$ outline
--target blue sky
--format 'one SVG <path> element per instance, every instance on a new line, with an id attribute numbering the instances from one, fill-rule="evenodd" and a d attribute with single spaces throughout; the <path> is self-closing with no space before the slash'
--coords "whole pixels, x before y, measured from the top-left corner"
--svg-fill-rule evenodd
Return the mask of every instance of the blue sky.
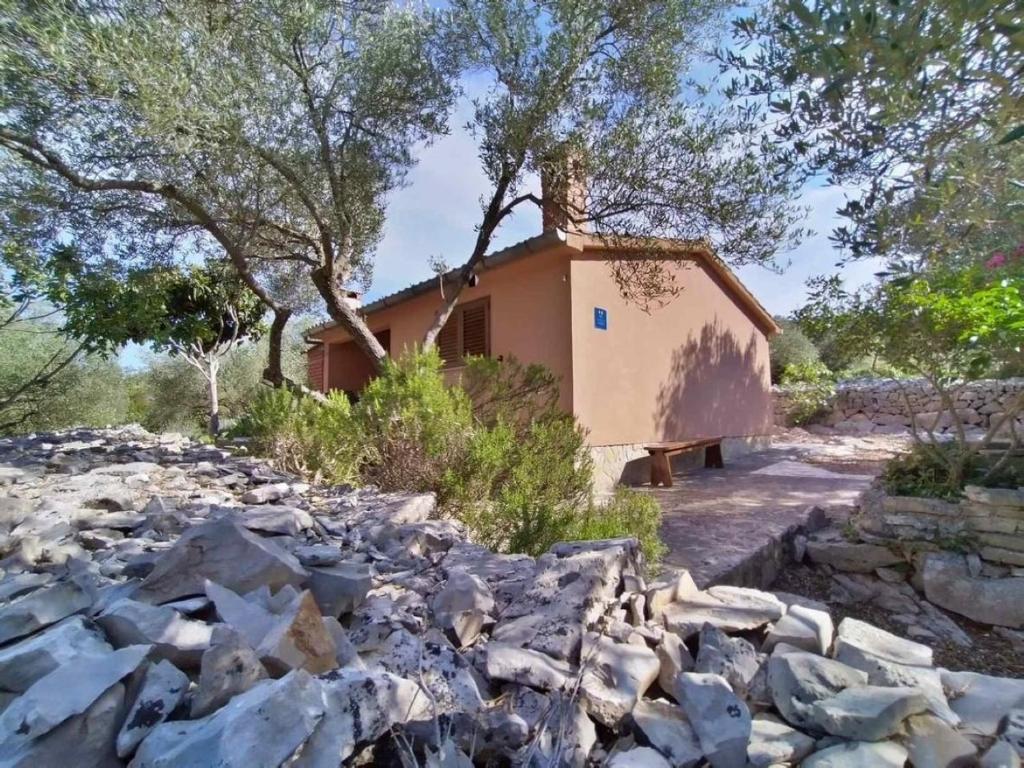
<path id="1" fill-rule="evenodd" d="M 454 118 L 451 134 L 421 151 L 418 165 L 410 173 L 407 186 L 394 193 L 390 200 L 384 236 L 377 255 L 374 279 L 366 298 L 372 300 L 430 276 L 429 257 L 441 257 L 452 267 L 462 264 L 470 252 L 475 238 L 474 227 L 481 217 L 480 197 L 489 191 L 489 183 L 480 168 L 475 141 Z M 806 279 L 814 275 L 837 272 L 835 265 L 841 255 L 827 238 L 839 221 L 835 212 L 844 203 L 844 189 L 812 184 L 805 186 L 800 203 L 809 210 L 805 226 L 816 231 L 797 248 L 780 256 L 781 275 L 756 265 L 738 269 L 741 279 L 773 314 L 787 314 L 804 303 Z M 540 213 L 534 206 L 521 206 L 499 233 L 494 251 L 537 234 L 541 231 Z M 871 280 L 878 264 L 869 261 L 847 264 L 841 271 L 849 284 L 858 285 Z M 539 181 L 534 179 L 534 186 L 539 194 Z"/>

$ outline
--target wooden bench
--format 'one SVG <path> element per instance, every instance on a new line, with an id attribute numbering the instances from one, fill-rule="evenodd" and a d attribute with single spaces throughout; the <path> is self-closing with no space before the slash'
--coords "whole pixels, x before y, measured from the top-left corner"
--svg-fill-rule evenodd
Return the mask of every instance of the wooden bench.
<path id="1" fill-rule="evenodd" d="M 651 466 L 650 483 L 653 488 L 660 484 L 668 488 L 673 486 L 671 467 L 669 459 L 672 455 L 703 448 L 705 452 L 705 468 L 723 468 L 724 464 L 721 449 L 722 438 L 703 438 L 688 441 L 676 442 L 664 442 L 645 445 L 644 449 L 651 455 Z"/>

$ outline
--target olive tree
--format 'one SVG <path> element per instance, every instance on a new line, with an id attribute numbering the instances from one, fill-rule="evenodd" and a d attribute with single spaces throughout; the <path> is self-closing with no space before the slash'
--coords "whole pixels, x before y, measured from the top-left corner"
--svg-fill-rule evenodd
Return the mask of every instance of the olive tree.
<path id="1" fill-rule="evenodd" d="M 835 230 L 835 240 L 854 256 L 889 256 L 936 228 L 931 215 L 953 209 L 964 227 L 984 226 L 990 215 L 978 190 L 1020 151 L 1024 130 L 1024 8 L 1013 0 L 902 0 L 889 2 L 774 0 L 734 22 L 734 44 L 719 55 L 724 67 L 734 72 L 728 95 L 761 114 L 773 159 L 805 176 L 824 174 L 831 182 L 859 189 L 841 212 L 849 223 Z M 925 195 L 935 203 L 906 216 L 910 198 L 920 203 Z M 934 253 L 946 250 L 940 243 L 924 250 Z"/>
<path id="2" fill-rule="evenodd" d="M 759 126 L 741 109 L 712 102 L 701 89 L 685 86 L 688 72 L 720 30 L 727 3 L 707 0 L 452 0 L 453 24 L 470 76 L 481 86 L 469 125 L 490 187 L 482 198 L 476 236 L 425 335 L 425 344 L 433 344 L 466 286 L 472 283 L 499 227 L 522 206 L 545 207 L 569 229 L 587 229 L 626 255 L 610 265 L 623 294 L 647 308 L 679 292 L 663 260 L 647 258 L 657 250 L 653 237 L 711 240 L 719 254 L 734 264 L 771 263 L 777 251 L 798 236 L 789 182 L 756 152 Z M 529 186 L 537 174 L 561 194 L 543 201 Z"/>
<path id="3" fill-rule="evenodd" d="M 0 167 L 4 189 L 2 207 L 6 234 L 44 251 L 60 238 L 74 237 L 80 253 L 99 258 L 166 260 L 185 249 L 203 258 L 229 260 L 244 285 L 272 312 L 269 377 L 280 381 L 280 338 L 295 308 L 291 294 L 274 291 L 283 276 L 301 272 L 321 297 L 329 314 L 353 335 L 372 360 L 383 360 L 384 351 L 346 299 L 348 285 L 368 278 L 384 218 L 384 200 L 414 161 L 412 146 L 442 132 L 453 93 L 451 50 L 440 43 L 439 14 L 423 8 L 362 0 L 259 0 L 231 5 L 195 0 L 71 0 L 4 0 L 0 5 Z"/>

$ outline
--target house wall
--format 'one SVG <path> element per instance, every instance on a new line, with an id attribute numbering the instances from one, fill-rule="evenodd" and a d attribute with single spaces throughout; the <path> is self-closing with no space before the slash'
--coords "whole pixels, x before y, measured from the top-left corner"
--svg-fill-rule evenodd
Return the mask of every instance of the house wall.
<path id="1" fill-rule="evenodd" d="M 561 378 L 560 405 L 567 410 L 572 408 L 572 365 L 570 325 L 569 247 L 553 247 L 534 257 L 516 260 L 484 271 L 478 285 L 463 292 L 461 301 L 467 302 L 490 296 L 491 356 L 513 356 L 525 363 L 542 363 Z M 372 313 L 368 320 L 369 328 L 376 333 L 390 329 L 390 350 L 396 356 L 420 342 L 442 300 L 438 290 Z M 332 328 L 319 335 L 328 344 L 328 387 L 357 391 L 368 381 L 370 370 L 368 361 L 355 346 L 340 346 L 350 338 L 339 328 Z M 450 369 L 449 377 L 454 380 L 462 368 Z M 336 355 L 340 349 L 345 357 L 340 361 Z"/>
<path id="2" fill-rule="evenodd" d="M 572 310 L 573 410 L 589 432 L 592 446 L 624 445 L 707 436 L 735 437 L 767 434 L 771 431 L 772 419 L 767 337 L 748 310 L 735 301 L 717 276 L 701 263 L 692 260 L 672 265 L 681 292 L 665 306 L 646 312 L 622 298 L 607 265 L 598 252 L 580 254 L 571 262 Z M 607 331 L 595 328 L 594 307 L 607 309 Z"/>
<path id="3" fill-rule="evenodd" d="M 318 344 L 307 349 L 307 373 L 308 385 L 314 389 L 322 389 L 324 380 L 324 344 Z"/>

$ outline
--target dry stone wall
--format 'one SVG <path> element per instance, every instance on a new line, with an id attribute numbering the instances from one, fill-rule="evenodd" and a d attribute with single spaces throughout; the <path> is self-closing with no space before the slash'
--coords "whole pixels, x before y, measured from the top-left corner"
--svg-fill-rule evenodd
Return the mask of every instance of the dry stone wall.
<path id="1" fill-rule="evenodd" d="M 943 432 L 953 427 L 951 415 L 943 407 L 939 396 L 927 382 L 920 380 L 896 382 L 889 380 L 857 380 L 839 384 L 831 410 L 818 421 L 841 432 L 856 433 L 902 432 L 910 427 L 911 413 L 915 414 L 919 427 Z M 962 422 L 970 429 L 986 430 L 1001 417 L 1011 399 L 1024 391 L 1024 378 L 973 381 L 961 386 L 955 394 L 955 406 Z M 776 424 L 786 424 L 791 407 L 792 393 L 784 389 L 775 389 Z M 1018 430 L 1024 429 L 1024 420 L 1018 419 L 1016 423 Z"/>

